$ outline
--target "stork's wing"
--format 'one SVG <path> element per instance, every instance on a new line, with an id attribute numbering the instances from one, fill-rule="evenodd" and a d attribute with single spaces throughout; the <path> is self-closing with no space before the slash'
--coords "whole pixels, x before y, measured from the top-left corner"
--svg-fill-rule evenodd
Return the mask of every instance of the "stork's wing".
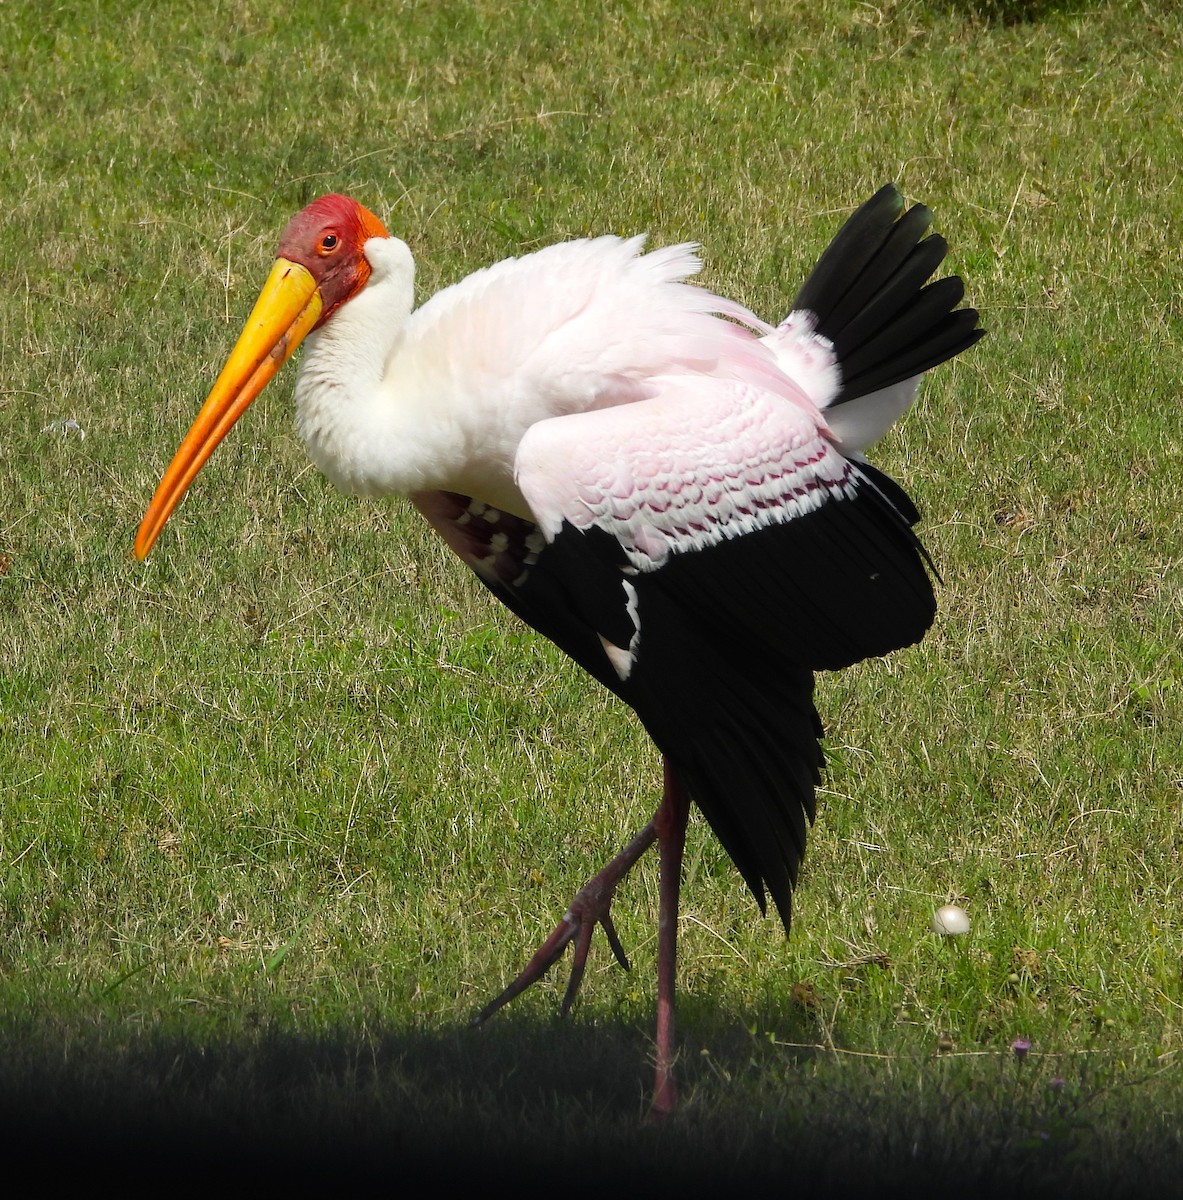
<path id="1" fill-rule="evenodd" d="M 916 512 L 898 486 L 877 471 L 846 458 L 837 450 L 807 406 L 742 383 L 692 376 L 659 380 L 660 395 L 629 407 L 578 414 L 540 422 L 523 438 L 516 461 L 518 484 L 557 557 L 609 559 L 617 565 L 612 618 L 600 609 L 608 601 L 589 586 L 577 602 L 606 639 L 639 663 L 648 631 L 645 616 L 631 596 L 638 589 L 667 592 L 722 645 L 753 638 L 786 654 L 802 667 L 833 669 L 918 641 L 930 623 L 936 606 L 918 542 L 910 528 Z M 627 679 L 631 664 L 618 661 L 617 670 Z"/>
<path id="2" fill-rule="evenodd" d="M 747 385 L 691 377 L 660 381 L 661 395 L 634 405 L 539 422 L 521 443 L 517 463 L 519 485 L 538 518 L 538 526 L 448 493 L 416 498 L 416 503 L 496 595 L 634 708 L 662 752 L 679 766 L 695 799 L 762 906 L 770 893 L 786 925 L 822 760 L 821 729 L 812 703 L 813 669 L 837 667 L 917 641 L 931 622 L 935 604 L 921 554 L 899 486 L 837 453 L 806 409 Z"/>
<path id="3" fill-rule="evenodd" d="M 588 623 L 567 598 L 545 538 L 536 524 L 459 493 L 438 491 L 414 494 L 411 499 L 421 513 L 494 595 L 526 622 L 546 636 L 608 688 L 619 693 L 619 680 L 609 662 L 593 626 Z"/>

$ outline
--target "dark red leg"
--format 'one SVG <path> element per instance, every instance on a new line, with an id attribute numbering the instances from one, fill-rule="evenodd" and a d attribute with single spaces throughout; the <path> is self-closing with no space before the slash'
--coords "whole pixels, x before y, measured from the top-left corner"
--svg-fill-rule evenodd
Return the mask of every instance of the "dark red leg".
<path id="1" fill-rule="evenodd" d="M 629 970 L 629 963 L 612 923 L 610 907 L 615 889 L 631 868 L 658 836 L 655 817 L 629 843 L 624 850 L 578 892 L 558 925 L 536 952 L 526 966 L 504 991 L 483 1007 L 473 1019 L 473 1026 L 482 1023 L 544 975 L 560 956 L 569 942 L 576 939 L 572 971 L 561 1009 L 564 1016 L 575 998 L 583 976 L 592 935 L 597 924 L 602 924 L 614 955 L 622 967 Z"/>
<path id="2" fill-rule="evenodd" d="M 476 1014 L 471 1024 L 481 1024 L 544 975 L 559 958 L 569 942 L 575 942 L 572 970 L 560 1012 L 567 1014 L 583 978 L 591 938 L 597 925 L 602 925 L 616 960 L 627 970 L 630 966 L 612 923 L 610 908 L 616 887 L 653 842 L 658 841 L 660 861 L 656 1049 L 656 1078 L 651 1117 L 667 1115 L 676 1109 L 677 1095 L 673 1075 L 674 1051 L 674 1011 L 677 929 L 681 868 L 690 799 L 682 789 L 669 762 L 665 760 L 663 798 L 653 818 L 612 861 L 578 892 L 560 922 L 509 986 Z"/>
<path id="3" fill-rule="evenodd" d="M 664 797 L 653 821 L 658 841 L 660 866 L 656 1046 L 656 1079 L 650 1117 L 666 1116 L 676 1109 L 677 1091 L 673 1075 L 674 1051 L 674 1016 L 676 973 L 676 951 L 681 870 L 690 799 L 680 786 L 669 762 L 664 760 Z"/>

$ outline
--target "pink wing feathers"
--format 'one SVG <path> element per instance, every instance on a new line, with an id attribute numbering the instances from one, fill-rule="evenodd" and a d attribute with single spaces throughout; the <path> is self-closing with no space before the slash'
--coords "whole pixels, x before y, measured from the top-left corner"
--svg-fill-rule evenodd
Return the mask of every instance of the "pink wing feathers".
<path id="1" fill-rule="evenodd" d="M 642 253 L 644 238 L 605 237 L 556 244 L 523 257 L 497 263 L 436 294 L 413 314 L 406 336 L 404 363 L 430 362 L 436 376 L 454 362 L 457 376 L 446 384 L 477 397 L 482 411 L 500 411 L 532 422 L 548 417 L 637 401 L 651 395 L 650 378 L 671 373 L 712 374 L 773 388 L 783 378 L 771 352 L 759 337 L 772 329 L 743 306 L 686 282 L 702 266 L 691 244 L 677 245 Z"/>
<path id="2" fill-rule="evenodd" d="M 662 567 L 670 553 L 696 550 L 801 516 L 830 499 L 853 496 L 853 468 L 825 436 L 804 395 L 797 403 L 743 383 L 693 376 L 651 380 L 657 396 L 626 407 L 585 413 L 537 423 L 523 437 L 516 460 L 517 482 L 548 540 L 553 540 L 565 520 L 575 529 L 602 528 L 619 543 L 632 566 L 643 572 Z M 782 390 L 790 396 L 797 390 L 782 378 Z"/>

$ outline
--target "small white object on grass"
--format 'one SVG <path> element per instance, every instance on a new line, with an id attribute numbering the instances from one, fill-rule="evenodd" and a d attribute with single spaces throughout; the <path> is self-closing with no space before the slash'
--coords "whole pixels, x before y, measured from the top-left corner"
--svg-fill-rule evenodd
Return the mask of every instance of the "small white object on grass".
<path id="1" fill-rule="evenodd" d="M 960 935 L 968 932 L 970 928 L 969 917 L 963 909 L 954 905 L 944 905 L 935 912 L 932 919 L 931 926 L 934 933 L 946 936 Z"/>
<path id="2" fill-rule="evenodd" d="M 42 428 L 40 432 L 59 433 L 66 434 L 77 433 L 81 441 L 85 439 L 86 433 L 76 419 L 72 418 L 54 420 Z"/>

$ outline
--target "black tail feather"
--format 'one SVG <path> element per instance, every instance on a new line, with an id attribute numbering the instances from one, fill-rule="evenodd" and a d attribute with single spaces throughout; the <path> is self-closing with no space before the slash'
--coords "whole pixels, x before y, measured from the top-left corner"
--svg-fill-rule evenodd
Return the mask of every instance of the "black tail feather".
<path id="1" fill-rule="evenodd" d="M 912 252 L 932 223 L 933 213 L 924 205 L 915 205 L 904 213 L 889 231 L 880 250 L 864 272 L 858 287 L 848 289 L 842 300 L 825 319 L 826 328 L 833 331 L 834 338 L 844 331 L 857 314 L 867 295 L 874 295 L 884 287 Z"/>
<path id="2" fill-rule="evenodd" d="M 890 306 L 876 304 L 869 307 L 866 314 L 876 307 L 880 319 L 877 330 L 872 330 L 868 321 L 860 319 L 858 337 L 845 346 L 837 345 L 844 379 L 854 379 L 883 363 L 916 341 L 915 330 L 924 330 L 923 341 L 955 307 L 965 295 L 961 279 L 952 275 L 917 289 L 910 287 L 907 301 L 903 303 L 895 296 Z M 890 317 L 886 322 L 881 321 L 884 316 Z"/>
<path id="3" fill-rule="evenodd" d="M 843 328 L 834 330 L 830 338 L 844 367 L 851 356 L 866 348 L 868 342 L 878 337 L 911 309 L 917 296 L 947 253 L 947 242 L 939 235 L 932 235 L 915 246 L 887 283 L 868 299 L 865 292 L 862 309 Z M 960 285 L 960 280 L 954 276 L 953 280 Z"/>
<path id="4" fill-rule="evenodd" d="M 847 400 L 874 392 L 898 382 L 915 377 L 952 358 L 985 336 L 986 330 L 977 327 L 978 315 L 976 309 L 960 309 L 948 315 L 922 339 L 906 347 L 898 348 L 891 360 L 879 363 L 849 381 L 850 394 L 843 394 L 840 400 Z"/>
<path id="5" fill-rule="evenodd" d="M 938 233 L 926 236 L 933 214 L 921 204 L 905 211 L 903 198 L 894 184 L 888 184 L 854 212 L 824 252 L 794 302 L 793 311 L 807 310 L 815 316 L 817 332 L 833 342 L 842 378 L 841 391 L 830 407 L 914 377 L 963 351 L 983 336 L 975 309 L 954 310 L 965 294 L 959 276 L 948 276 L 928 285 L 928 280 L 946 256 L 948 245 Z"/>
<path id="6" fill-rule="evenodd" d="M 808 310 L 820 316 L 832 312 L 845 295 L 853 280 L 867 265 L 882 247 L 903 209 L 903 197 L 893 183 L 881 188 L 848 219 L 823 253 L 792 305 L 792 310 Z"/>

